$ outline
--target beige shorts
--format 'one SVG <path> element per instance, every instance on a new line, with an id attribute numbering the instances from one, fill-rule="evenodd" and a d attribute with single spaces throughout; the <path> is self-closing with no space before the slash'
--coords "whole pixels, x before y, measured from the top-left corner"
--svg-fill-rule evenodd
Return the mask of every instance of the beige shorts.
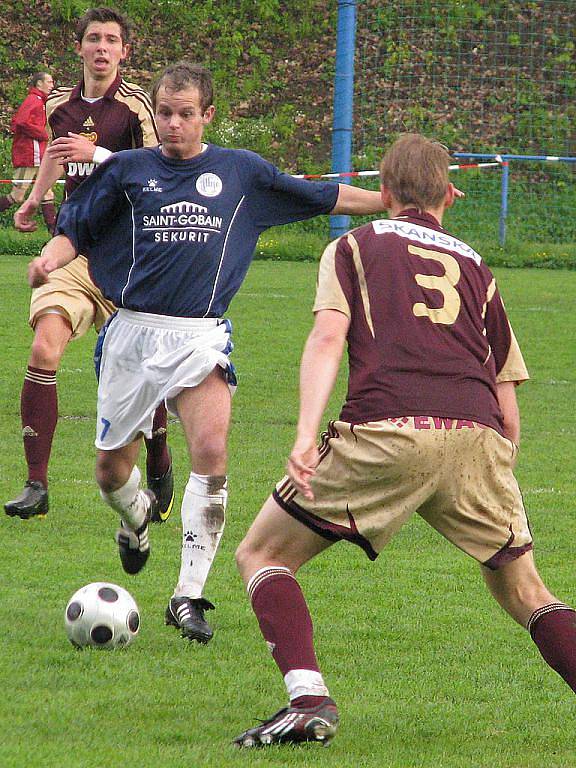
<path id="1" fill-rule="evenodd" d="M 27 195 L 37 174 L 39 167 L 19 167 L 14 169 L 13 180 L 31 182 L 26 184 L 13 184 L 10 194 L 15 203 L 22 203 Z M 46 191 L 41 202 L 52 202 L 54 199 L 54 193 L 51 188 Z"/>
<path id="2" fill-rule="evenodd" d="M 315 499 L 310 501 L 299 494 L 287 476 L 279 483 L 273 496 L 283 509 L 317 533 L 330 540 L 348 540 L 361 546 L 370 558 L 374 560 L 390 539 L 413 514 L 417 513 L 453 544 L 489 568 L 496 568 L 532 549 L 532 538 L 518 485 L 513 473 L 517 447 L 492 429 L 471 421 L 421 416 L 392 419 L 353 426 L 343 421 L 331 422 L 320 448 L 321 459 L 311 483 Z"/>
<path id="3" fill-rule="evenodd" d="M 31 298 L 29 324 L 34 328 L 39 317 L 49 313 L 55 312 L 64 316 L 70 321 L 73 333 L 71 338 L 76 338 L 85 334 L 93 324 L 97 332 L 115 310 L 115 306 L 102 295 L 89 277 L 87 260 L 84 256 L 79 256 L 68 265 L 51 273 L 47 283 L 33 290 Z"/>

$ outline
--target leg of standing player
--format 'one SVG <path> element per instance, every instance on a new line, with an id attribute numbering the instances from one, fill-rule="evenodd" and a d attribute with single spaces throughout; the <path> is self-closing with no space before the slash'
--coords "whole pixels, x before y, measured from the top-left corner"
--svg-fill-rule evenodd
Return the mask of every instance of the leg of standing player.
<path id="1" fill-rule="evenodd" d="M 525 554 L 495 571 L 482 567 L 483 576 L 493 596 L 515 621 L 527 629 L 545 661 L 562 677 L 576 693 L 576 611 L 553 596 L 544 584 L 535 566 L 532 551 Z"/>
<path id="2" fill-rule="evenodd" d="M 241 734 L 234 742 L 239 746 L 253 746 L 283 741 L 322 741 L 326 743 L 334 736 L 338 721 L 338 713 L 320 672 L 313 644 L 313 625 L 304 596 L 295 577 L 296 572 L 305 563 L 330 546 L 331 542 L 321 537 L 282 510 L 271 496 L 258 515 L 236 553 L 237 564 L 246 587 L 263 636 L 284 678 L 290 703 L 288 708 L 279 712 L 264 723 Z"/>
<path id="3" fill-rule="evenodd" d="M 22 495 L 4 506 L 7 514 L 24 518 L 47 514 L 48 508 L 48 480 L 47 473 L 53 437 L 58 419 L 58 402 L 56 382 L 56 373 L 63 353 L 72 335 L 72 329 L 69 319 L 60 314 L 50 313 L 40 316 L 36 322 L 32 347 L 21 394 L 21 411 L 22 431 L 25 456 L 28 468 L 28 478 Z"/>
<path id="4" fill-rule="evenodd" d="M 204 612 L 214 607 L 202 594 L 224 529 L 227 498 L 227 445 L 231 407 L 231 393 L 221 368 L 217 367 L 197 387 L 183 389 L 176 399 L 176 408 L 185 433 L 192 469 L 184 493 L 181 510 L 182 526 L 182 542 L 180 574 L 172 597 L 166 610 L 166 623 L 180 628 L 184 637 L 201 642 L 208 642 L 214 633 L 204 618 Z"/>

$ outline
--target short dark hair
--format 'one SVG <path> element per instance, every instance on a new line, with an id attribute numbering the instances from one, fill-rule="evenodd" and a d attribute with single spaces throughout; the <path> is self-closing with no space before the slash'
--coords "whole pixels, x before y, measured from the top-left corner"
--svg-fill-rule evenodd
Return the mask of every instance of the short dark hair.
<path id="1" fill-rule="evenodd" d="M 199 90 L 201 107 L 203 111 L 213 104 L 213 85 L 211 72 L 202 65 L 181 61 L 175 64 L 167 66 L 161 73 L 153 84 L 151 95 L 153 106 L 155 110 L 158 90 L 163 85 L 167 90 L 180 91 L 192 86 Z"/>
<path id="2" fill-rule="evenodd" d="M 130 40 L 131 25 L 128 18 L 118 11 L 112 8 L 106 7 L 100 7 L 88 10 L 79 20 L 76 29 L 76 39 L 78 43 L 81 43 L 88 27 L 90 23 L 95 22 L 105 23 L 110 22 L 114 22 L 118 24 L 120 28 L 122 41 L 125 46 Z"/>
<path id="3" fill-rule="evenodd" d="M 39 82 L 43 82 L 49 75 L 49 73 L 45 71 L 38 71 L 33 73 L 30 77 L 29 82 L 29 87 L 36 87 Z"/>
<path id="4" fill-rule="evenodd" d="M 444 146 L 419 134 L 404 134 L 394 142 L 385 154 L 380 167 L 380 179 L 382 184 L 390 190 L 398 202 L 404 205 L 414 205 L 421 211 L 441 204 L 447 191 L 450 154 Z"/>

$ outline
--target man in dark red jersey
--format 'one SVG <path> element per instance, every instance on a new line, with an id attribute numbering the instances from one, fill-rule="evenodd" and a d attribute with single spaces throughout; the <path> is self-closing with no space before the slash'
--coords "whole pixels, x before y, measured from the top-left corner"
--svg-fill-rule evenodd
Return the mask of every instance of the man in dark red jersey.
<path id="1" fill-rule="evenodd" d="M 122 79 L 119 73 L 119 65 L 129 54 L 129 22 L 123 15 L 111 8 L 96 8 L 87 11 L 77 24 L 75 49 L 83 63 L 83 78 L 76 86 L 54 89 L 46 104 L 47 126 L 51 142 L 43 158 L 31 194 L 15 214 L 15 226 L 22 231 L 32 231 L 37 227 L 33 217 L 46 193 L 65 169 L 67 196 L 90 175 L 96 166 L 116 151 L 146 146 L 157 146 L 158 138 L 149 97 L 141 88 Z M 90 279 L 86 258 L 80 257 L 71 264 L 50 275 L 48 283 L 33 291 L 30 310 L 30 323 L 35 333 L 21 396 L 22 433 L 29 476 L 21 495 L 5 504 L 6 514 L 24 519 L 45 515 L 48 510 L 48 464 L 58 416 L 56 372 L 68 342 L 86 333 L 92 325 L 98 331 L 115 309 Z M 166 443 L 166 409 L 161 405 L 156 414 L 152 438 L 146 441 L 148 450 L 147 469 L 148 486 L 157 495 L 158 507 L 153 510 L 152 519 L 163 522 L 170 513 L 173 502 L 173 486 L 170 456 Z"/>
<path id="2" fill-rule="evenodd" d="M 381 196 L 391 218 L 362 226 L 329 245 L 322 257 L 315 306 L 315 324 L 304 349 L 300 377 L 300 409 L 296 440 L 288 462 L 288 473 L 264 505 L 237 552 L 237 561 L 264 637 L 285 680 L 290 703 L 264 723 L 241 734 L 234 742 L 242 747 L 304 741 L 328 742 L 336 732 L 339 714 L 321 675 L 315 653 L 311 616 L 294 574 L 301 566 L 336 541 L 345 540 L 358 544 L 372 561 L 398 529 L 416 512 L 450 541 L 477 560 L 492 595 L 517 622 L 528 629 L 546 662 L 576 691 L 576 623 L 574 610 L 556 599 L 544 585 L 534 565 L 531 536 L 519 489 L 513 471 L 521 431 L 514 387 L 529 377 L 491 272 L 472 248 L 446 232 L 441 225 L 444 210 L 454 202 L 454 189 L 448 180 L 449 155 L 442 146 L 419 135 L 404 135 L 387 151 L 381 166 Z M 349 358 L 348 395 L 338 420 L 330 422 L 319 449 L 316 445 L 318 427 L 331 392 L 346 341 Z"/>

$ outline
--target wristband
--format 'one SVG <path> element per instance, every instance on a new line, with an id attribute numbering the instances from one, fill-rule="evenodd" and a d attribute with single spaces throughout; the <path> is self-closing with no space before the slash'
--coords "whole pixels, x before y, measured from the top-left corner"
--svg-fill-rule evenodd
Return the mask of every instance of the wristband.
<path id="1" fill-rule="evenodd" d="M 105 148 L 100 146 L 96 146 L 94 151 L 93 160 L 94 164 L 101 164 L 113 154 L 113 152 Z"/>

